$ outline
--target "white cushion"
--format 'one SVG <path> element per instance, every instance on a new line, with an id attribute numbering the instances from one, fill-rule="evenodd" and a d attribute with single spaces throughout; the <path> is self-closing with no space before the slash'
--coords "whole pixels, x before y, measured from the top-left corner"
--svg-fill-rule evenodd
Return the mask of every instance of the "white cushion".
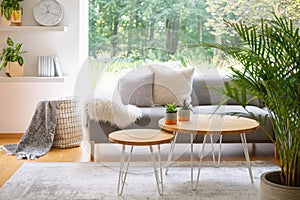
<path id="1" fill-rule="evenodd" d="M 169 103 L 174 103 L 178 106 L 182 106 L 183 100 L 187 100 L 187 102 L 191 103 L 192 81 L 193 73 L 195 68 L 189 68 L 180 70 L 171 68 L 165 65 L 155 64 L 150 64 L 150 68 L 154 73 L 154 77 L 153 96 L 154 104 L 159 105 L 165 105 Z"/>

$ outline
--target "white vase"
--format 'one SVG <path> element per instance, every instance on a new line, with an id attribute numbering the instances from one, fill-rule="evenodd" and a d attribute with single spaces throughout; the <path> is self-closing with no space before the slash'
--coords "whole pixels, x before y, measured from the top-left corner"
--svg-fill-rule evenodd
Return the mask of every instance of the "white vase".
<path id="1" fill-rule="evenodd" d="M 17 61 L 15 62 L 8 62 L 5 68 L 6 75 L 10 77 L 22 77 L 24 73 L 24 66 L 21 66 Z"/>

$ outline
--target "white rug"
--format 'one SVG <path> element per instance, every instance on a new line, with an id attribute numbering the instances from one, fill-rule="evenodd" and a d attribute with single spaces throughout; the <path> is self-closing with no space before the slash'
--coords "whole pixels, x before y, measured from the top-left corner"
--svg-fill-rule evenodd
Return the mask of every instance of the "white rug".
<path id="1" fill-rule="evenodd" d="M 252 168 L 254 179 L 254 183 L 250 182 L 249 174 L 244 162 L 222 162 L 220 168 L 210 167 L 211 163 L 205 163 L 206 166 L 202 168 L 200 179 L 200 183 L 197 191 L 192 191 L 190 185 L 190 169 L 188 163 L 178 162 L 174 163 L 169 170 L 169 174 L 163 176 L 164 184 L 164 195 L 159 197 L 153 172 L 152 163 L 148 162 L 142 163 L 133 162 L 130 166 L 126 182 L 122 196 L 117 196 L 117 186 L 119 163 L 87 163 L 61 162 L 57 163 L 31 162 L 24 163 L 20 169 L 12 176 L 0 190 L 0 200 L 10 200 L 57 199 L 61 200 L 68 199 L 135 199 L 160 199 L 164 200 L 183 199 L 197 199 L 209 200 L 214 199 L 231 200 L 236 199 L 251 200 L 255 200 L 259 199 L 259 187 L 260 175 L 267 171 L 280 169 L 270 162 L 256 161 L 252 163 Z"/>

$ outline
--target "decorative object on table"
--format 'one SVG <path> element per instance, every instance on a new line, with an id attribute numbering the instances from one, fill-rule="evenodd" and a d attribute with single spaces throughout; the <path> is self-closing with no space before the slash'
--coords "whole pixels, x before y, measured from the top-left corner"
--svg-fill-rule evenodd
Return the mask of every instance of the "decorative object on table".
<path id="1" fill-rule="evenodd" d="M 33 13 L 34 17 L 34 18 L 40 25 L 45 26 L 54 26 L 60 23 L 63 17 L 63 8 L 61 4 L 58 1 L 54 0 L 40 0 L 34 7 Z"/>
<path id="2" fill-rule="evenodd" d="M 245 108 L 251 118 L 255 118 L 253 114 L 246 109 L 246 92 L 263 101 L 269 112 L 270 119 L 274 129 L 275 139 L 270 138 L 274 143 L 278 153 L 281 170 L 277 175 L 276 181 L 269 175 L 262 176 L 260 196 L 261 199 L 293 199 L 299 199 L 300 195 L 300 136 L 299 132 L 300 128 L 300 67 L 299 63 L 300 47 L 300 42 L 299 28 L 296 28 L 293 21 L 274 16 L 275 20 L 269 21 L 262 19 L 260 25 L 252 25 L 248 26 L 243 24 L 230 22 L 226 21 L 227 25 L 233 28 L 237 32 L 241 39 L 242 43 L 234 46 L 215 44 L 204 44 L 207 46 L 220 49 L 240 62 L 244 67 L 237 69 L 231 67 L 233 74 L 232 85 L 226 84 L 223 92 L 230 98 L 234 99 Z M 261 122 L 261 126 L 265 126 L 266 116 L 261 116 L 255 119 Z M 285 188 L 289 188 L 289 191 L 279 194 Z M 290 198 L 286 198 L 285 194 L 289 194 Z M 237 98 L 240 94 L 243 98 Z M 280 190 L 275 188 L 281 188 Z"/>
<path id="3" fill-rule="evenodd" d="M 188 104 L 186 100 L 184 100 L 182 105 L 180 109 L 179 108 L 178 116 L 178 120 L 181 121 L 189 121 L 190 119 L 190 108 L 191 104 L 189 102 Z"/>
<path id="4" fill-rule="evenodd" d="M 9 26 L 13 25 L 20 26 L 22 25 L 22 8 L 20 4 L 23 0 L 3 0 L 0 5 L 1 10 L 2 26 Z"/>
<path id="5" fill-rule="evenodd" d="M 169 103 L 171 104 L 166 104 L 166 105 L 165 108 L 166 106 L 165 120 L 165 124 L 177 124 L 177 107 L 175 103 Z"/>
<path id="6" fill-rule="evenodd" d="M 3 49 L 0 55 L 0 70 L 2 70 L 5 66 L 6 70 L 6 75 L 10 77 L 18 77 L 23 76 L 24 72 L 24 68 L 23 63 L 24 65 L 24 60 L 22 56 L 19 54 L 22 54 L 26 52 L 27 51 L 20 51 L 22 46 L 22 43 L 17 43 L 15 44 L 13 40 L 9 37 L 7 39 L 7 43 L 8 47 Z"/>
<path id="7" fill-rule="evenodd" d="M 46 154 L 52 147 L 57 148 L 67 148 L 80 146 L 82 139 L 82 127 L 81 118 L 79 113 L 77 109 L 78 104 L 76 98 L 64 98 L 49 100 L 41 100 L 38 104 L 36 108 L 35 112 L 27 129 L 21 139 L 17 144 L 7 144 L 0 147 L 9 155 L 16 155 L 18 159 L 22 159 L 26 158 L 31 160 L 36 159 Z"/>

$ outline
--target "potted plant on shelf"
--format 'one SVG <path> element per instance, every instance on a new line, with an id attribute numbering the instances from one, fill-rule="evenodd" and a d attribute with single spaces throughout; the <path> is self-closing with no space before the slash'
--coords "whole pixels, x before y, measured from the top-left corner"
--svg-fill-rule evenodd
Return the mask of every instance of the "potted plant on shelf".
<path id="1" fill-rule="evenodd" d="M 241 39 L 241 43 L 237 45 L 203 44 L 205 46 L 216 48 L 221 50 L 238 61 L 242 64 L 242 68 L 235 68 L 231 67 L 232 75 L 232 84 L 225 84 L 224 94 L 229 98 L 232 98 L 241 104 L 247 112 L 246 103 L 246 93 L 261 99 L 267 108 L 274 131 L 275 138 L 269 137 L 274 143 L 278 153 L 281 170 L 266 173 L 261 176 L 260 199 L 298 199 L 300 195 L 300 41 L 299 28 L 295 28 L 293 21 L 275 16 L 274 21 L 268 21 L 261 19 L 260 25 L 247 25 L 225 21 L 227 25 L 234 29 Z M 263 129 L 266 124 L 264 115 L 256 118 L 260 122 Z M 250 117 L 255 118 L 252 113 L 248 111 Z"/>
<path id="2" fill-rule="evenodd" d="M 8 47 L 3 49 L 0 55 L 0 70 L 3 70 L 1 69 L 6 68 L 6 75 L 10 77 L 16 77 L 23 76 L 24 72 L 24 66 L 23 68 L 24 61 L 23 57 L 20 55 L 22 54 L 26 52 L 27 51 L 20 51 L 22 46 L 22 43 L 18 43 L 14 44 L 13 40 L 9 37 L 7 39 L 7 43 Z"/>
<path id="3" fill-rule="evenodd" d="M 182 105 L 178 113 L 178 120 L 181 121 L 189 121 L 190 119 L 190 103 L 186 103 L 188 102 L 185 100 L 184 100 Z"/>
<path id="4" fill-rule="evenodd" d="M 177 124 L 177 107 L 175 103 L 169 103 L 171 104 L 166 104 L 165 108 L 166 107 L 165 121 L 165 124 Z"/>
<path id="5" fill-rule="evenodd" d="M 2 25 L 4 26 L 17 25 L 19 26 L 22 25 L 22 19 L 21 21 L 22 12 L 22 8 L 20 4 L 23 0 L 3 0 L 0 5 L 2 21 Z"/>

